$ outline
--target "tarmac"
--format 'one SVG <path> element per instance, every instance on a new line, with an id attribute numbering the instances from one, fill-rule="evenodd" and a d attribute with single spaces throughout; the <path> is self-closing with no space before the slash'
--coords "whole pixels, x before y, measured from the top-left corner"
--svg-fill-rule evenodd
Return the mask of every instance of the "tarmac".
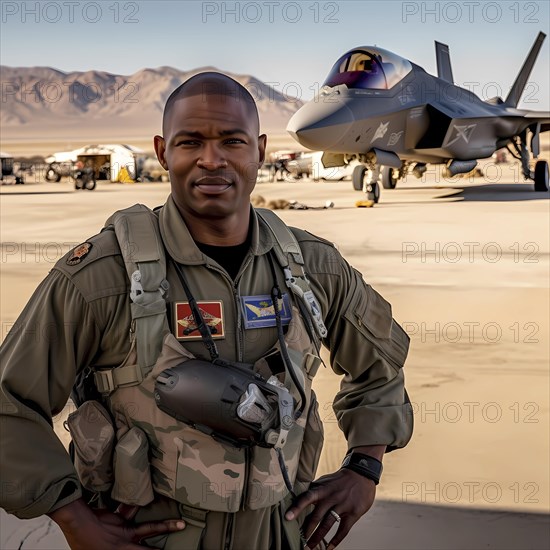
<path id="1" fill-rule="evenodd" d="M 358 522 L 340 548 L 349 550 L 438 549 L 545 549 L 550 547 L 550 428 L 549 424 L 550 304 L 550 193 L 537 193 L 518 176 L 517 165 L 490 165 L 484 178 L 443 179 L 438 172 L 429 172 L 422 181 L 409 177 L 394 190 L 382 190 L 380 203 L 372 208 L 355 208 L 355 202 L 365 196 L 352 190 L 351 182 L 310 181 L 258 183 L 255 192 L 267 199 L 295 200 L 314 207 L 333 201 L 334 208 L 317 210 L 283 210 L 278 213 L 288 224 L 300 227 L 335 243 L 346 259 L 392 304 L 393 315 L 411 337 L 411 348 L 405 368 L 406 384 L 415 414 L 415 432 L 407 448 L 387 454 L 374 508 Z M 68 179 L 55 184 L 28 181 L 25 185 L 0 187 L 2 254 L 0 287 L 2 340 L 38 284 L 61 255 L 99 231 L 112 211 L 139 202 L 152 207 L 163 203 L 170 191 L 170 183 L 125 184 L 99 183 L 96 191 L 76 191 Z M 23 522 L 0 512 L 0 549 L 48 549 L 67 548 L 59 529 L 45 517 Z M 338 387 L 338 377 L 329 369 L 321 368 L 315 382 L 326 433 L 319 475 L 338 469 L 346 448 L 330 405 Z M 54 423 L 57 433 L 64 438 L 61 413 Z"/>

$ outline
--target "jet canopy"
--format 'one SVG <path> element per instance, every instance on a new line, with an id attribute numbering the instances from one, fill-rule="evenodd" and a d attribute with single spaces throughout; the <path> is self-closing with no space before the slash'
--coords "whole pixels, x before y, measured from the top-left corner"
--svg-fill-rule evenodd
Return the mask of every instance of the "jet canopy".
<path id="1" fill-rule="evenodd" d="M 344 84 L 349 88 L 356 89 L 374 89 L 387 90 L 393 87 L 407 75 L 412 69 L 412 65 L 408 60 L 381 48 L 366 46 L 349 51 L 336 62 L 323 85 L 332 87 Z"/>

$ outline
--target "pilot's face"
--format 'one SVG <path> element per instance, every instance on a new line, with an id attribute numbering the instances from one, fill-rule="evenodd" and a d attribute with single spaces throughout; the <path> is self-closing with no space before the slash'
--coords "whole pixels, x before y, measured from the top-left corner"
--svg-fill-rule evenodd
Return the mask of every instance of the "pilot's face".
<path id="1" fill-rule="evenodd" d="M 165 126 L 163 138 L 155 138 L 158 159 L 169 172 L 173 197 L 183 217 L 190 222 L 195 218 L 222 219 L 233 216 L 239 216 L 248 223 L 250 195 L 255 186 L 258 170 L 264 159 L 266 136 L 258 136 L 257 122 L 244 101 L 230 96 L 201 94 L 176 100 Z"/>

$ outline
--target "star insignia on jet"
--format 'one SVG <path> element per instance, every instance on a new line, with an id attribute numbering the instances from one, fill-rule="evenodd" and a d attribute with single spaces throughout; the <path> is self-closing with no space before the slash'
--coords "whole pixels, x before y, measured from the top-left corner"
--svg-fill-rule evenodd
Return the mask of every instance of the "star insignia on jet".
<path id="1" fill-rule="evenodd" d="M 477 125 L 478 124 L 471 124 L 469 125 L 456 125 L 453 127 L 454 133 L 454 137 L 451 133 L 452 138 L 450 138 L 449 142 L 444 145 L 448 147 L 456 142 L 460 139 L 463 139 L 465 143 L 469 143 L 472 134 Z"/>
<path id="2" fill-rule="evenodd" d="M 385 135 L 388 129 L 389 123 L 389 121 L 384 123 L 380 123 L 371 141 L 371 143 L 378 139 L 383 138 Z"/>

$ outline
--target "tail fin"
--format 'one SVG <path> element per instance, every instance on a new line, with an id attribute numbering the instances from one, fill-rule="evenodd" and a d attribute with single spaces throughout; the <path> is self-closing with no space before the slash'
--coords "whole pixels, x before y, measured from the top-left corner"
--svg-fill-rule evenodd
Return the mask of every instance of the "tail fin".
<path id="1" fill-rule="evenodd" d="M 449 49 L 448 45 L 435 41 L 438 77 L 452 84 L 453 84 L 453 77 Z"/>
<path id="2" fill-rule="evenodd" d="M 511 89 L 504 103 L 508 106 L 513 107 L 517 107 L 520 99 L 528 80 L 537 57 L 539 53 L 545 38 L 546 38 L 546 34 L 540 31 Z"/>

